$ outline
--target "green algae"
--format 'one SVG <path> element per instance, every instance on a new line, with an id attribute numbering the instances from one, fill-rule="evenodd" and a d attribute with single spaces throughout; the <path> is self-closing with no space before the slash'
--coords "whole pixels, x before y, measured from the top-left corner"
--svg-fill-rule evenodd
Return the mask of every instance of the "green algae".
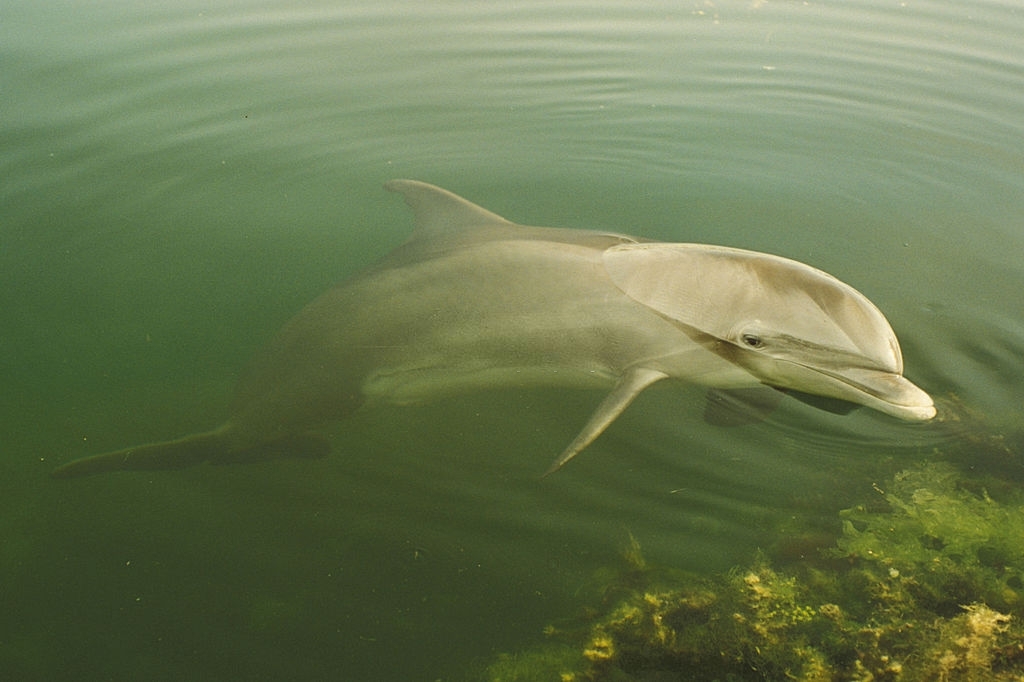
<path id="1" fill-rule="evenodd" d="M 482 678 L 496 682 L 515 680 L 597 681 L 726 680 L 803 680 L 807 682 L 889 680 L 1024 680 L 1024 522 L 1024 495 L 1012 488 L 1001 491 L 998 500 L 947 463 L 928 463 L 902 471 L 884 486 L 876 486 L 875 498 L 840 512 L 841 533 L 819 558 L 779 570 L 768 555 L 759 552 L 746 567 L 721 575 L 700 575 L 650 566 L 632 537 L 621 568 L 600 572 L 602 601 L 565 626 L 547 628 L 547 644 L 494 662 Z"/>
<path id="2" fill-rule="evenodd" d="M 881 510 L 860 506 L 842 511 L 843 531 L 832 554 L 872 565 L 879 571 L 905 583 L 906 590 L 938 612 L 954 610 L 960 603 L 983 602 L 997 608 L 1011 610 L 1019 607 L 1021 590 L 1024 586 L 1024 502 L 1017 493 L 998 503 L 983 489 L 973 492 L 960 485 L 960 474 L 946 463 L 931 463 L 896 474 L 888 489 L 879 491 L 888 510 Z"/>

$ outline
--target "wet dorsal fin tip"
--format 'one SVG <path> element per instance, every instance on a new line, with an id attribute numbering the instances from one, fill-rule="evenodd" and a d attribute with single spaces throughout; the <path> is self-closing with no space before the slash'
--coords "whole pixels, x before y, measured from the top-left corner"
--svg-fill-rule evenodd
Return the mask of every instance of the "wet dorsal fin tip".
<path id="1" fill-rule="evenodd" d="M 417 233 L 433 234 L 459 231 L 497 224 L 508 225 L 510 221 L 444 189 L 421 181 L 402 179 L 395 179 L 385 183 L 384 188 L 389 191 L 400 193 L 413 211 Z"/>

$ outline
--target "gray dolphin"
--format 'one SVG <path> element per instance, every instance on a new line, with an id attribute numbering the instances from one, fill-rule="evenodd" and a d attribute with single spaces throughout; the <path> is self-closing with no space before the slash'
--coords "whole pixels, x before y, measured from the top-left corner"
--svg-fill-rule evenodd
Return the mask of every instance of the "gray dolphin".
<path id="1" fill-rule="evenodd" d="M 931 397 L 902 376 L 903 362 L 896 336 L 882 313 L 858 291 L 818 269 L 778 256 L 718 246 L 651 242 L 622 234 L 518 225 L 438 187 L 412 180 L 392 180 L 384 188 L 402 194 L 416 217 L 412 236 L 372 268 L 331 289 L 301 310 L 254 359 L 239 383 L 227 422 L 212 431 L 70 461 L 52 471 L 55 477 L 74 477 L 108 471 L 177 468 L 207 461 L 217 463 L 323 455 L 331 448 L 313 429 L 375 402 L 414 403 L 445 394 L 499 386 L 561 386 L 610 389 L 588 422 L 547 471 L 556 470 L 589 445 L 649 385 L 668 377 L 726 390 L 765 386 L 857 403 L 906 420 L 928 420 L 936 414 Z"/>

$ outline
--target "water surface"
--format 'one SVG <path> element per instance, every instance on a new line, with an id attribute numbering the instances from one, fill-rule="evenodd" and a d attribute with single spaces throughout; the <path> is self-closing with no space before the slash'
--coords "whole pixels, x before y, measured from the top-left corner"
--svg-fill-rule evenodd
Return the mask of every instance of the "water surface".
<path id="1" fill-rule="evenodd" d="M 864 292 L 886 312 L 903 344 L 908 377 L 942 400 L 951 395 L 998 427 L 1020 421 L 1024 348 L 1024 228 L 1024 11 L 1013 2 L 400 2 L 69 3 L 15 0 L 0 23 L 0 113 L 0 371 L 3 432 L 0 669 L 8 679 L 459 679 L 473 663 L 531 644 L 549 622 L 579 608 L 578 589 L 635 535 L 651 560 L 699 571 L 727 571 L 797 527 L 834 529 L 838 512 L 909 460 L 928 457 L 950 436 L 938 425 L 909 425 L 863 410 L 841 418 L 791 401 L 764 423 L 724 431 L 702 423 L 702 392 L 688 386 L 659 386 L 644 394 L 601 440 L 554 478 L 537 479 L 601 399 L 590 392 L 507 391 L 363 413 L 331 430 L 336 453 L 327 459 L 51 482 L 48 469 L 73 457 L 210 428 L 223 418 L 234 380 L 250 354 L 309 299 L 399 245 L 412 227 L 405 206 L 380 184 L 396 176 L 440 184 L 516 222 L 621 231 L 664 240 L 720 243 L 782 254 L 826 269 Z"/>

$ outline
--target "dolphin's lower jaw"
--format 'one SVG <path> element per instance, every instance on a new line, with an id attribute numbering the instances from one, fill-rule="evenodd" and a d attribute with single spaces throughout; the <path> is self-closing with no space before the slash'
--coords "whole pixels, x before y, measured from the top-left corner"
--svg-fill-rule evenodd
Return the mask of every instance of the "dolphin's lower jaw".
<path id="1" fill-rule="evenodd" d="M 807 368 L 810 371 L 819 373 L 825 383 L 818 386 L 816 392 L 821 395 L 828 395 L 859 404 L 900 419 L 908 421 L 926 421 L 931 419 L 937 414 L 932 398 L 925 392 L 901 375 L 878 371 L 853 368 L 835 371 Z M 807 381 L 795 387 L 806 391 Z"/>
<path id="2" fill-rule="evenodd" d="M 760 377 L 763 382 L 781 389 L 795 390 L 802 393 L 839 399 L 867 407 L 906 421 L 928 421 L 936 415 L 936 409 L 930 396 L 900 374 L 889 371 L 859 367 L 826 367 L 817 362 L 813 365 L 749 354 L 741 360 L 754 375 Z"/>
<path id="3" fill-rule="evenodd" d="M 928 421 L 936 416 L 936 408 L 930 396 L 907 380 L 897 377 L 905 383 L 904 391 L 895 399 L 887 399 L 875 396 L 868 393 L 863 393 L 864 399 L 862 404 L 866 406 L 906 421 Z"/>
<path id="4" fill-rule="evenodd" d="M 901 375 L 892 373 L 865 369 L 854 368 L 828 373 L 856 394 L 855 402 L 898 418 L 909 421 L 926 421 L 932 419 L 936 414 L 935 404 L 929 395 Z"/>

